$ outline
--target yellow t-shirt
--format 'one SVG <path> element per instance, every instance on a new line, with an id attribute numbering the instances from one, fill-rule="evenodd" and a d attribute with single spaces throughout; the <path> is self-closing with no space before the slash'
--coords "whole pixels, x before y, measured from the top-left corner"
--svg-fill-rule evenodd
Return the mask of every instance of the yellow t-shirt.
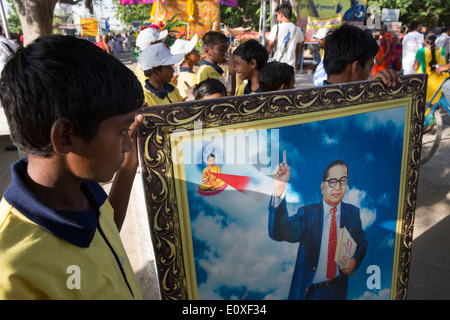
<path id="1" fill-rule="evenodd" d="M 147 102 L 148 106 L 163 105 L 172 103 L 181 102 L 183 99 L 178 89 L 174 84 L 170 83 L 164 83 L 165 91 L 161 91 L 153 87 L 146 81 L 146 86 L 145 84 L 144 90 L 145 102 Z"/>
<path id="2" fill-rule="evenodd" d="M 43 203 L 27 188 L 21 177 L 25 174 L 27 165 L 25 160 L 20 160 L 13 165 L 11 183 L 5 192 L 0 204 L 0 299 L 50 299 L 55 300 L 90 299 L 142 299 L 140 289 L 129 261 L 113 218 L 113 211 L 106 194 L 98 183 L 84 182 L 82 188 L 90 195 L 97 209 L 80 212 L 69 212 L 57 211 Z"/>
<path id="3" fill-rule="evenodd" d="M 177 87 L 181 96 L 184 97 L 192 96 L 192 91 L 195 86 L 197 82 L 197 77 L 196 73 L 186 68 L 180 68 L 180 71 L 177 82 Z M 188 85 L 184 84 L 186 82 Z M 187 87 L 189 86 L 190 88 Z"/>
<path id="4" fill-rule="evenodd" d="M 200 67 L 197 73 L 197 84 L 209 78 L 213 78 L 218 80 L 221 81 L 226 87 L 226 82 L 224 77 L 222 76 L 223 72 L 223 70 L 218 66 L 208 62 L 206 60 L 202 60 L 200 63 Z"/>

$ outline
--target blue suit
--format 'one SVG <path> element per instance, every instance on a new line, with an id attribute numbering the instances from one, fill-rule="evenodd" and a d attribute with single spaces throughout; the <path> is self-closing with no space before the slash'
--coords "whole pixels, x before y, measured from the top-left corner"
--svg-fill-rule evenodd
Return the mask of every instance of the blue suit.
<path id="1" fill-rule="evenodd" d="M 315 274 L 319 258 L 322 231 L 323 217 L 323 207 L 322 203 L 305 206 L 299 209 L 297 213 L 289 218 L 285 198 L 276 209 L 269 205 L 269 237 L 276 241 L 299 242 L 297 257 L 288 299 L 296 300 L 301 299 L 305 299 Z M 341 211 L 340 226 L 341 228 L 345 226 L 357 244 L 357 248 L 353 257 L 357 261 L 354 271 L 356 271 L 365 255 L 367 248 L 367 241 L 361 223 L 359 208 L 352 205 L 341 202 Z M 340 272 L 339 296 L 344 298 L 347 296 L 348 276 Z"/>

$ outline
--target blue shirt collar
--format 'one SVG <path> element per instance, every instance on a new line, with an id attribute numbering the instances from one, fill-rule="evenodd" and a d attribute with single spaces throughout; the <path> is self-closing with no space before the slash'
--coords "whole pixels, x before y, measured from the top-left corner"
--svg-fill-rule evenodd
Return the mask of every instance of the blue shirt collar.
<path id="1" fill-rule="evenodd" d="M 195 74 L 196 73 L 192 70 L 186 67 L 180 67 L 179 70 L 181 72 L 186 72 Z"/>
<path id="2" fill-rule="evenodd" d="M 216 64 L 210 62 L 205 60 L 201 60 L 200 62 L 200 66 L 205 65 L 206 65 L 213 67 L 221 76 L 224 72 L 224 70 Z"/>
<path id="3" fill-rule="evenodd" d="M 85 211 L 78 212 L 72 211 L 59 211 L 54 209 L 46 204 L 35 195 L 28 187 L 23 179 L 27 173 L 27 167 L 28 163 L 26 159 L 22 159 L 11 165 L 11 183 L 5 191 L 3 197 L 23 215 L 50 233 L 79 247 L 89 247 L 90 244 L 96 232 L 99 209 L 107 199 L 107 195 L 98 183 L 85 181 L 81 187 L 90 197 L 96 208 Z"/>
<path id="4" fill-rule="evenodd" d="M 244 94 L 259 93 L 263 92 L 259 86 L 258 87 L 255 91 L 251 91 L 251 82 L 250 79 L 244 89 Z"/>
<path id="5" fill-rule="evenodd" d="M 145 88 L 152 92 L 154 94 L 161 99 L 165 99 L 168 95 L 168 94 L 174 90 L 174 86 L 168 83 L 163 83 L 164 90 L 159 90 L 151 85 L 148 80 L 145 80 Z"/>

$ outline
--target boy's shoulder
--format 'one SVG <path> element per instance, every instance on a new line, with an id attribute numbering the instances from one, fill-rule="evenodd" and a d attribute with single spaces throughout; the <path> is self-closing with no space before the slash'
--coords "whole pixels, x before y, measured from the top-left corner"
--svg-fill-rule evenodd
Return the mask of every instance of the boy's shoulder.
<path id="1" fill-rule="evenodd" d="M 213 78 L 218 80 L 224 83 L 224 79 L 222 75 L 224 71 L 220 67 L 209 62 L 205 60 L 202 60 L 200 67 L 198 70 L 197 75 L 197 83 L 199 83 L 209 78 Z"/>
<path id="2" fill-rule="evenodd" d="M 96 211 L 100 209 L 107 201 L 107 194 L 99 184 L 95 182 L 84 181 L 81 187 L 86 195 L 87 194 L 94 205 L 95 209 L 80 212 L 66 211 L 58 211 L 47 205 L 30 190 L 24 180 L 27 170 L 28 163 L 24 158 L 11 165 L 11 182 L 5 191 L 3 195 L 4 200 L 11 206 L 10 212 L 16 212 L 41 228 L 58 237 L 80 247 L 88 247 L 94 235 L 97 225 L 97 218 Z"/>

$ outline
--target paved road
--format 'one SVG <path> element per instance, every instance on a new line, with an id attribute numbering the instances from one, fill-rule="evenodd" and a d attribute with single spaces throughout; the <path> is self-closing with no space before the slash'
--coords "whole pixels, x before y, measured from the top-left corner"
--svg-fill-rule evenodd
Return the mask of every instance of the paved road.
<path id="1" fill-rule="evenodd" d="M 446 128 L 440 147 L 434 157 L 420 168 L 419 187 L 416 208 L 412 256 L 408 292 L 408 299 L 450 299 L 450 256 L 449 252 L 450 216 L 450 119 L 446 115 L 444 119 Z M 142 287 L 144 298 L 149 299 L 158 299 L 159 295 L 156 285 L 156 276 L 153 257 L 153 252 L 148 235 L 148 222 L 143 211 L 143 202 L 142 193 L 138 192 L 142 188 L 140 175 L 138 171 L 135 182 L 135 191 L 132 196 L 128 215 L 121 233 L 124 243 Z M 0 193 L 2 195 L 10 180 L 9 165 L 20 157 L 17 152 L 5 152 L 3 147 L 10 144 L 9 133 L 2 109 L 0 115 Z M 296 87 L 311 86 L 312 75 L 296 74 Z M 135 71 L 136 63 L 131 54 L 123 53 L 118 56 L 128 67 Z"/>

